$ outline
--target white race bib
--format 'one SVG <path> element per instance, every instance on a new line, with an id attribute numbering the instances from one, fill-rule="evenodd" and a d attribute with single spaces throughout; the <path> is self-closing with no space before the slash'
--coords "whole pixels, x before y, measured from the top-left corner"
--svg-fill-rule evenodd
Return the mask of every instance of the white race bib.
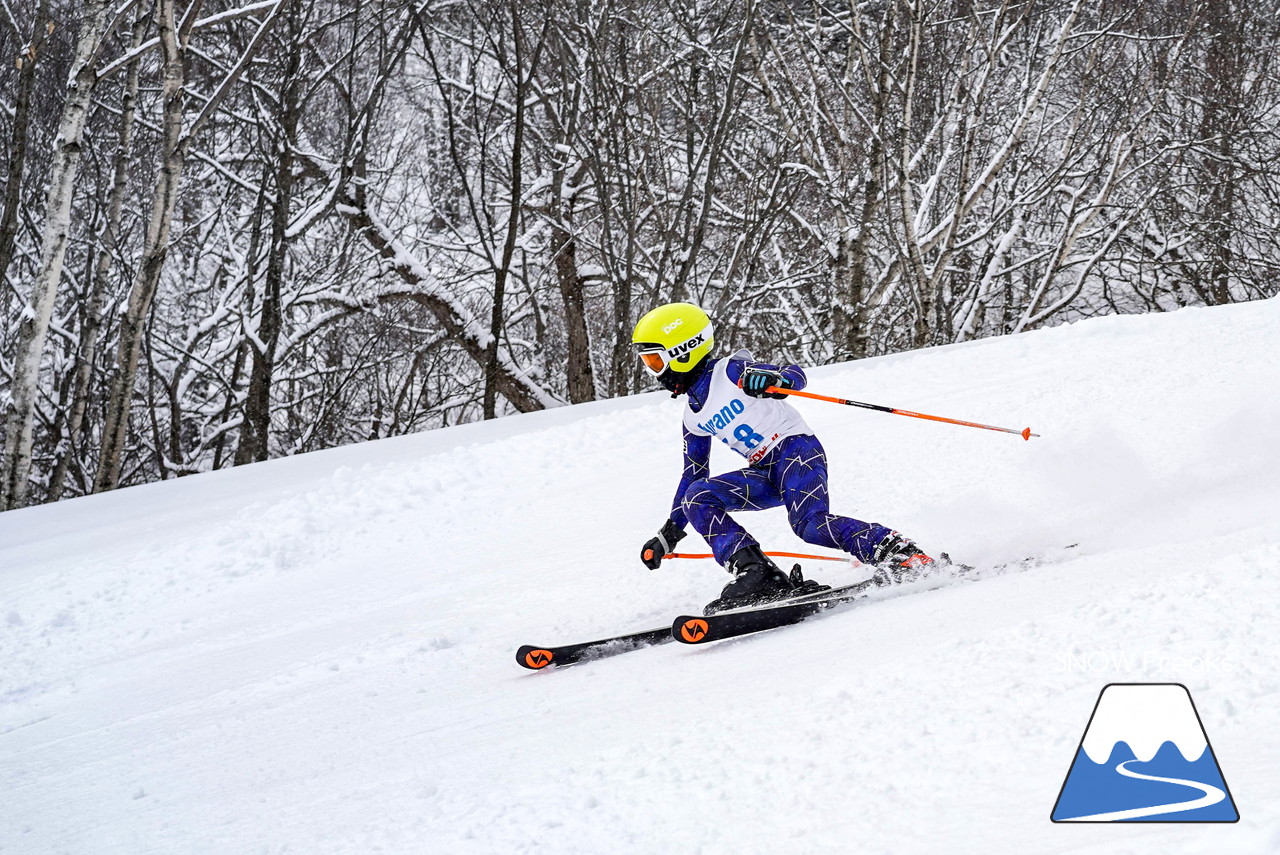
<path id="1" fill-rule="evenodd" d="M 684 426 L 693 434 L 718 438 L 751 463 L 757 462 L 786 437 L 813 433 L 798 412 L 782 399 L 749 397 L 729 379 L 727 371 L 729 357 L 714 363 L 706 402 L 699 413 L 692 412 L 691 402 L 685 403 Z M 750 352 L 741 349 L 729 358 L 752 359 Z"/>

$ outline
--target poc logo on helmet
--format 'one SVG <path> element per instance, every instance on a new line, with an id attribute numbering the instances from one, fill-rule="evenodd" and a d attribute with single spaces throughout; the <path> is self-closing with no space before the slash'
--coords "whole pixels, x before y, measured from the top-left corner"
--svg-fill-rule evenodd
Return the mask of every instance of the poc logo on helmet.
<path id="1" fill-rule="evenodd" d="M 678 318 L 671 323 L 663 327 L 663 332 L 668 334 L 682 325 L 684 322 L 682 318 Z"/>

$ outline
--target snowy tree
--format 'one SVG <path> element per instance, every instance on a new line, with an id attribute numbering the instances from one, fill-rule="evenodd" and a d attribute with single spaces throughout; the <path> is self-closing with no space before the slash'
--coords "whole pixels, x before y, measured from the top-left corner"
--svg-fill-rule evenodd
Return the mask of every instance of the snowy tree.
<path id="1" fill-rule="evenodd" d="M 983 0 L 708 4 L 687 0 L 414 0 L 125 0 L 34 0 L 0 9 L 0 49 L 14 60 L 0 68 L 0 141 L 6 151 L 0 222 L 1 507 L 8 508 L 352 442 L 648 389 L 628 341 L 636 319 L 656 303 L 690 299 L 712 312 L 720 344 L 813 365 L 1014 332 L 1110 313 L 1166 310 L 1275 296 L 1280 184 L 1280 81 L 1272 54 L 1280 23 L 1274 7 L 1227 0 L 1163 0 L 1157 3 Z"/>

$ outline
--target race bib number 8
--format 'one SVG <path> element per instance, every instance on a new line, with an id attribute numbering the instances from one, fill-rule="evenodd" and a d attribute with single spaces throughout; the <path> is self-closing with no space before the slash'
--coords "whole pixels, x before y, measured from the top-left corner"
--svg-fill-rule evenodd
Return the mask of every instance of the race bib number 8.
<path id="1" fill-rule="evenodd" d="M 747 449 L 755 449 L 763 440 L 763 435 L 756 433 L 749 425 L 741 424 L 734 429 L 734 437 L 745 445 Z"/>

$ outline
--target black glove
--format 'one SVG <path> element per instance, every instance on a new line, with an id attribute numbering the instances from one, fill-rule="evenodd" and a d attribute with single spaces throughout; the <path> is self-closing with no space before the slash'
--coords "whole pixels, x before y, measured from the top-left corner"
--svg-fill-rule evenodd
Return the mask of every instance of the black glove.
<path id="1" fill-rule="evenodd" d="M 670 552 L 680 540 L 686 536 L 686 532 L 677 526 L 672 520 L 668 519 L 664 524 L 658 535 L 646 542 L 642 550 L 641 557 L 644 564 L 651 570 L 658 569 L 664 556 Z"/>
<path id="2" fill-rule="evenodd" d="M 782 376 L 781 371 L 753 367 L 749 367 L 744 369 L 741 379 L 741 388 L 748 396 L 757 397 L 783 398 L 787 396 L 780 393 L 769 393 L 764 390 L 772 387 L 787 388 L 791 387 L 791 382 Z"/>

